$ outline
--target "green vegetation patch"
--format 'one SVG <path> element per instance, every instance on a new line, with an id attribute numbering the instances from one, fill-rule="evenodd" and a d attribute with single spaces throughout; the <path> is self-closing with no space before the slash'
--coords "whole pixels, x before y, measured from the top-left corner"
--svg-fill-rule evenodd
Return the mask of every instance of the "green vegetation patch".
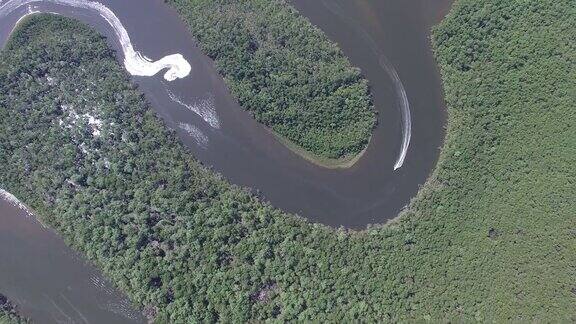
<path id="1" fill-rule="evenodd" d="M 29 320 L 21 316 L 18 312 L 17 308 L 7 297 L 0 293 L 0 324 L 22 324 L 29 323 Z"/>
<path id="2" fill-rule="evenodd" d="M 352 233 L 311 224 L 269 206 L 242 189 L 233 186 L 197 163 L 156 117 L 98 35 L 78 23 L 58 17 L 37 17 L 21 26 L 0 58 L 0 187 L 21 198 L 73 246 L 95 262 L 137 304 L 156 316 L 157 322 L 239 322 L 268 320 L 349 322 L 420 319 L 447 320 L 566 322 L 576 320 L 576 185 L 575 107 L 576 79 L 576 13 L 572 0 L 550 1 L 459 0 L 446 20 L 434 32 L 434 41 L 443 76 L 449 110 L 448 136 L 437 170 L 405 214 L 392 225 Z M 101 127 L 91 123 L 88 115 L 101 120 Z"/>
<path id="3" fill-rule="evenodd" d="M 361 152 L 368 144 L 376 119 L 367 81 L 361 76 L 359 69 L 353 68 L 337 46 L 326 38 L 323 32 L 312 25 L 291 6 L 282 0 L 191 0 L 169 0 L 168 3 L 178 10 L 206 54 L 214 60 L 219 71 L 241 106 L 250 111 L 254 118 L 303 150 L 319 164 L 339 164 L 334 159 L 350 160 Z"/>

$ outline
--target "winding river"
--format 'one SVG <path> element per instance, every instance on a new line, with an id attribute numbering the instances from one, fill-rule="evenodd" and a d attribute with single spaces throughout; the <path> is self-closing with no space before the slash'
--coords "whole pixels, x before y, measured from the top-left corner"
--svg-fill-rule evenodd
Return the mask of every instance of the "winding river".
<path id="1" fill-rule="evenodd" d="M 440 76 L 431 49 L 429 36 L 430 28 L 440 20 L 450 8 L 451 0 L 291 0 L 292 4 L 339 45 L 355 66 L 360 67 L 370 83 L 379 120 L 379 124 L 363 157 L 349 169 L 327 169 L 311 164 L 282 145 L 263 127 L 254 121 L 232 98 L 210 59 L 200 52 L 192 36 L 175 12 L 160 0 L 101 0 L 91 5 L 69 6 L 78 0 L 60 0 L 38 1 L 20 0 L 25 3 L 0 16 L 0 45 L 4 44 L 15 24 L 21 17 L 32 12 L 52 12 L 79 19 L 95 28 L 105 36 L 154 108 L 170 127 L 176 129 L 181 139 L 198 159 L 221 173 L 233 183 L 253 188 L 264 198 L 277 207 L 300 215 L 314 222 L 359 229 L 394 218 L 408 203 L 428 177 L 437 160 L 444 133 L 445 113 Z M 108 305 L 122 304 L 123 298 L 110 287 L 91 266 L 85 264 L 56 237 L 7 202 L 0 202 L 0 244 L 25 245 L 30 249 L 0 249 L 0 260 L 19 257 L 25 260 L 7 268 L 3 262 L 0 267 L 0 291 L 17 301 L 31 301 L 26 313 L 41 319 L 38 303 L 47 303 L 37 296 L 46 295 L 62 304 L 61 287 L 72 287 L 87 296 L 97 296 L 102 289 L 107 291 Z M 141 321 L 129 308 L 121 316 L 88 298 L 75 297 L 82 316 L 112 323 L 115 319 Z M 27 262 L 28 256 L 40 262 L 53 258 L 56 253 L 62 260 L 43 265 L 45 278 L 57 277 L 71 281 L 53 281 L 55 287 L 38 286 L 13 276 L 15 271 L 25 278 L 35 277 L 39 267 Z M 117 20 L 105 17 L 94 8 L 99 5 L 108 8 Z M 102 286 L 84 284 L 87 279 L 96 276 Z M 118 32 L 118 21 L 124 27 L 126 35 Z M 34 250 L 34 244 L 53 248 Z M 76 275 L 65 275 L 65 269 L 76 271 Z M 55 321 L 61 321 L 62 315 L 54 315 Z M 55 314 L 59 311 L 52 306 L 50 313 Z M 126 50 L 128 36 L 131 52 Z M 82 317 L 77 316 L 75 322 L 83 322 Z M 65 314 L 75 312 L 70 307 Z"/>

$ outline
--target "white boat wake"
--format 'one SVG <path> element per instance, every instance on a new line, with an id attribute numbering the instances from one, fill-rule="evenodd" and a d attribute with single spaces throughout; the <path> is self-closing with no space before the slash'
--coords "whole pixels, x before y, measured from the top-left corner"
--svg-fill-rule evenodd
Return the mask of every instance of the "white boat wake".
<path id="1" fill-rule="evenodd" d="M 187 77 L 191 71 L 191 66 L 185 58 L 180 54 L 174 54 L 166 56 L 157 61 L 152 61 L 134 49 L 129 36 L 126 30 L 120 21 L 110 9 L 102 4 L 97 2 L 82 0 L 9 0 L 0 3 L 0 19 L 1 19 L 20 7 L 35 3 L 49 3 L 95 11 L 112 27 L 121 45 L 124 56 L 124 65 L 126 69 L 131 75 L 138 76 L 153 76 L 167 68 L 164 77 L 167 81 L 174 81 L 174 80 Z M 27 15 L 39 12 L 30 10 L 25 14 Z"/>
<path id="2" fill-rule="evenodd" d="M 400 110 L 402 118 L 402 140 L 400 153 L 394 166 L 394 170 L 399 169 L 403 165 L 409 146 L 411 138 L 411 120 L 410 107 L 407 95 L 405 89 L 397 72 L 384 55 L 381 55 L 379 59 L 379 65 L 385 70 L 392 80 L 399 102 Z"/>
<path id="3" fill-rule="evenodd" d="M 336 2 L 321 0 L 323 4 L 327 7 L 329 11 L 340 17 L 344 20 L 349 22 L 349 25 L 357 29 L 362 36 L 369 44 L 371 49 L 378 57 L 380 65 L 392 80 L 397 97 L 399 101 L 398 103 L 400 110 L 402 121 L 402 140 L 399 155 L 394 166 L 394 171 L 402 167 L 407 154 L 411 139 L 411 121 L 410 106 L 404 86 L 396 70 L 383 53 L 382 54 L 373 38 L 352 18 L 344 14 L 343 10 Z"/>
<path id="4" fill-rule="evenodd" d="M 200 100 L 199 102 L 194 104 L 190 104 L 186 103 L 167 88 L 166 88 L 169 98 L 173 101 L 181 105 L 196 114 L 200 117 L 208 124 L 215 129 L 220 129 L 220 122 L 217 114 L 215 108 L 214 98 L 211 94 L 208 98 Z"/>
<path id="5" fill-rule="evenodd" d="M 193 125 L 185 123 L 179 123 L 179 127 L 193 137 L 196 142 L 201 148 L 206 149 L 208 145 L 208 137 L 197 127 Z"/>

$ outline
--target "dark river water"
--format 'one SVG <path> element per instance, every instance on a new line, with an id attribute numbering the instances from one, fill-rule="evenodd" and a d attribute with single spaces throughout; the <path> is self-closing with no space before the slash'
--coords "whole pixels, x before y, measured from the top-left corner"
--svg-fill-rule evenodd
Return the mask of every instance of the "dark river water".
<path id="1" fill-rule="evenodd" d="M 111 284 L 91 265 L 85 262 L 80 256 L 65 245 L 61 238 L 52 231 L 44 227 L 31 215 L 0 198 L 0 291 L 15 303 L 21 313 L 38 323 L 144 323 L 142 315 L 131 307 L 129 300 L 113 288 Z"/>
<path id="2" fill-rule="evenodd" d="M 427 178 L 437 161 L 444 134 L 445 113 L 440 76 L 430 46 L 429 31 L 449 10 L 452 0 L 291 0 L 292 4 L 339 45 L 354 65 L 360 68 L 369 81 L 379 115 L 379 124 L 363 157 L 352 168 L 335 170 L 322 168 L 308 162 L 284 147 L 234 101 L 215 69 L 213 62 L 200 52 L 193 38 L 177 15 L 160 0 L 102 0 L 118 17 L 128 32 L 136 50 L 154 60 L 170 54 L 180 53 L 193 65 L 190 77 L 170 82 L 164 80 L 161 73 L 153 77 L 133 77 L 157 112 L 180 137 L 196 158 L 224 175 L 230 182 L 257 190 L 259 195 L 281 209 L 298 214 L 314 222 L 360 229 L 369 224 L 383 223 L 397 215 L 409 202 Z M 66 298 L 83 305 L 84 316 L 103 322 L 113 322 L 117 314 L 99 306 L 89 295 L 97 299 L 99 288 L 85 284 L 94 277 L 101 279 L 95 271 L 67 249 L 59 239 L 3 202 L 0 206 L 0 292 L 17 301 L 34 305 L 27 309 L 37 315 L 58 313 L 49 309 L 50 298 L 61 308 L 67 302 L 58 295 L 63 291 Z M 121 58 L 120 47 L 110 26 L 94 12 L 47 3 L 34 3 L 36 10 L 54 12 L 77 18 L 94 27 L 105 36 Z M 404 164 L 399 170 L 393 170 L 402 144 L 402 119 L 398 86 L 387 69 L 394 68 L 409 100 L 411 119 L 411 141 Z M 24 7 L 0 19 L 0 45 L 4 43 L 15 23 L 28 9 Z M 215 110 L 219 123 L 208 123 L 190 108 Z M 68 295 L 67 287 L 78 290 L 78 296 Z M 109 300 L 122 300 L 113 292 Z M 6 247 L 24 246 L 21 250 Z M 23 259 L 17 263 L 5 261 Z"/>

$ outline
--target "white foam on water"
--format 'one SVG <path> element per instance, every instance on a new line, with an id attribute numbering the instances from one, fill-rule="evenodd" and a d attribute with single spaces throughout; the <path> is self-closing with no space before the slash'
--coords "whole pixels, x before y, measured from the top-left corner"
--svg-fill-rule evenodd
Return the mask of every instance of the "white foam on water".
<path id="1" fill-rule="evenodd" d="M 197 102 L 193 104 L 189 104 L 184 102 L 171 91 L 167 87 L 166 89 L 168 94 L 171 100 L 185 107 L 199 116 L 208 124 L 215 129 L 220 129 L 220 123 L 219 119 L 215 110 L 215 101 L 213 96 L 209 96 L 208 98 L 202 99 Z"/>
<path id="2" fill-rule="evenodd" d="M 191 71 L 191 66 L 185 58 L 180 54 L 174 54 L 166 56 L 157 61 L 153 61 L 134 49 L 129 36 L 126 30 L 118 18 L 109 8 L 98 2 L 78 0 L 9 0 L 1 3 L 0 8 L 0 19 L 1 19 L 20 7 L 37 3 L 50 3 L 95 11 L 112 27 L 121 45 L 124 56 L 124 66 L 129 73 L 136 76 L 153 76 L 167 68 L 164 77 L 167 81 L 173 81 L 177 79 L 187 77 Z M 32 10 L 29 6 L 25 16 L 38 12 L 37 7 Z"/>
<path id="3" fill-rule="evenodd" d="M 179 123 L 179 127 L 184 130 L 191 136 L 192 136 L 198 145 L 202 148 L 206 149 L 208 145 L 208 137 L 197 127 L 193 125 L 185 123 Z"/>

